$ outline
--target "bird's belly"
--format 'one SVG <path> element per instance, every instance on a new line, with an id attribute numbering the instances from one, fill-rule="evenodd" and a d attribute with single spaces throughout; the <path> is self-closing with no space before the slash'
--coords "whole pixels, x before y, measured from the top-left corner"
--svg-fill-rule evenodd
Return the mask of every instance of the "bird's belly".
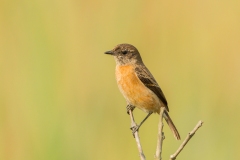
<path id="1" fill-rule="evenodd" d="M 135 72 L 134 67 L 131 65 L 126 65 L 124 66 L 117 66 L 116 69 L 116 76 L 118 87 L 128 103 L 146 112 L 158 112 L 160 108 L 160 102 L 157 96 L 149 89 L 145 86 L 137 76 Z"/>

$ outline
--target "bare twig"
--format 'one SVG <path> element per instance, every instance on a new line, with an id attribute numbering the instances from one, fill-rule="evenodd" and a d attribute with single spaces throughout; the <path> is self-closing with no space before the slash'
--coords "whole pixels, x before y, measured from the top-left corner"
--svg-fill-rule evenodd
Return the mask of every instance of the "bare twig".
<path id="1" fill-rule="evenodd" d="M 162 147 L 163 141 L 165 137 L 164 138 L 163 125 L 164 127 L 163 120 L 163 116 L 165 109 L 166 108 L 162 107 L 160 109 L 159 119 L 158 130 L 158 138 L 157 142 L 156 153 L 154 158 L 156 159 L 154 160 L 161 160 L 162 158 L 161 153 L 162 155 Z"/>
<path id="2" fill-rule="evenodd" d="M 175 153 L 170 156 L 170 160 L 175 160 L 178 155 L 183 149 L 188 142 L 199 128 L 202 126 L 203 122 L 200 120 L 192 131 L 188 134 L 186 138 L 180 146 Z"/>
<path id="3" fill-rule="evenodd" d="M 137 144 L 138 152 L 139 150 L 139 155 L 141 160 L 146 160 L 145 156 L 142 149 L 140 142 L 140 140 L 139 135 L 137 130 L 134 134 L 135 139 Z M 129 113 L 131 121 L 131 127 L 137 126 L 136 125 L 135 121 L 133 115 L 133 114 L 131 110 L 129 110 Z"/>

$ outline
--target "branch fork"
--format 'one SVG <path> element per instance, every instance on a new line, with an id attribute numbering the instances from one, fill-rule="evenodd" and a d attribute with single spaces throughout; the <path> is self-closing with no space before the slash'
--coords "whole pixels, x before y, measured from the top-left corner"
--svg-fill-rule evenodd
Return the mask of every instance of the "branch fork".
<path id="1" fill-rule="evenodd" d="M 163 116 L 165 109 L 164 107 L 161 107 L 159 116 L 158 133 L 158 137 L 156 151 L 154 158 L 154 160 L 162 160 L 162 151 L 163 141 L 165 138 L 163 130 L 164 125 L 163 122 Z M 189 141 L 194 135 L 198 129 L 202 126 L 203 122 L 203 121 L 200 120 L 191 132 L 190 131 L 185 139 L 176 151 L 175 153 L 170 156 L 170 160 L 176 160 L 177 157 L 181 152 Z M 139 154 L 140 159 L 142 160 L 146 160 L 146 158 L 143 152 L 143 150 L 140 141 L 138 130 L 135 132 L 134 133 L 134 137 L 136 141 Z M 131 121 L 131 128 L 136 127 L 137 125 L 135 122 L 133 115 L 132 110 L 129 110 L 129 113 Z"/>

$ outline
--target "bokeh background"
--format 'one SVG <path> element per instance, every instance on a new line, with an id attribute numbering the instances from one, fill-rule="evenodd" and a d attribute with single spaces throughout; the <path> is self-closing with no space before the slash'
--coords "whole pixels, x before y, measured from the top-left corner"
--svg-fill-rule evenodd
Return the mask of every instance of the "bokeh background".
<path id="1" fill-rule="evenodd" d="M 204 125 L 197 133 L 179 156 L 178 159 L 210 160 L 215 159 L 240 159 L 240 153 L 240 115 L 240 1 L 234 0 L 226 1 L 207 0 L 159 1 L 131 1 L 127 0 L 115 1 L 51 0 L 0 0 L 0 160 L 122 160 L 139 159 L 136 144 L 131 134 L 130 128 L 130 120 L 125 109 L 126 104 L 116 85 L 114 72 L 115 64 L 113 57 L 102 54 L 120 43 L 130 43 L 137 47 L 140 52 L 145 63 L 157 80 L 164 92 L 169 103 L 170 113 L 183 139 L 199 120 L 204 120 Z M 143 126 L 140 131 L 142 146 L 147 159 L 152 159 L 155 152 L 157 135 L 158 115 L 153 115 Z M 181 142 L 174 139 L 166 124 L 164 129 L 166 137 L 164 141 L 163 159 L 167 159 L 177 148 Z M 146 114 L 139 110 L 134 111 L 138 123 Z"/>

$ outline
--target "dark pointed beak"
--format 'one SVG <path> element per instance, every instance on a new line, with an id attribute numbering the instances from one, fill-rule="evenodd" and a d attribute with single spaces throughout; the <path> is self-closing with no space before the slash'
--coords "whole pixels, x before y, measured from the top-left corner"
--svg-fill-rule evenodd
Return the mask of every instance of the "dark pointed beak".
<path id="1" fill-rule="evenodd" d="M 113 51 L 105 51 L 107 52 L 103 52 L 106 54 L 113 55 Z"/>

